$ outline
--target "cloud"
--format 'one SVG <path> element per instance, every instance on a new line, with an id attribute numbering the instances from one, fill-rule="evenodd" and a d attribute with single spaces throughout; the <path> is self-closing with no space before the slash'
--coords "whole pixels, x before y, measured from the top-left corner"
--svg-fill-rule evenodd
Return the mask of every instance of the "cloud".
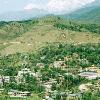
<path id="1" fill-rule="evenodd" d="M 94 2 L 96 0 L 50 0 L 47 5 L 48 10 L 51 12 L 57 13 L 68 12 L 75 10 L 87 4 Z"/>
<path id="2" fill-rule="evenodd" d="M 72 11 L 82 7 L 86 5 L 95 1 L 96 0 L 49 0 L 48 3 L 43 5 L 42 3 L 42 5 L 31 3 L 27 4 L 24 8 L 26 10 L 30 10 L 35 8 L 39 9 L 43 9 L 50 12 L 51 13 L 57 14 L 64 13 L 68 13 Z"/>
<path id="3" fill-rule="evenodd" d="M 27 4 L 24 8 L 26 10 L 30 10 L 34 8 L 39 8 L 38 5 L 31 3 Z"/>
<path id="4" fill-rule="evenodd" d="M 5 0 L 4 3 L 4 4 L 8 4 L 9 3 L 8 0 Z"/>

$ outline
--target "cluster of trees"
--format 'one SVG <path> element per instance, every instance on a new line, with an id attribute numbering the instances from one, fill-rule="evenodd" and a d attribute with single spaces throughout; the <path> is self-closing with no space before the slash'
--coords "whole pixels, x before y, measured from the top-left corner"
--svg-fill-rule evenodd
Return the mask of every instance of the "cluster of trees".
<path id="1" fill-rule="evenodd" d="M 83 83 L 88 82 L 88 80 L 84 78 L 78 76 L 74 76 L 69 74 L 70 75 L 62 75 L 65 77 L 60 78 L 62 77 L 58 77 L 57 80 L 57 84 L 54 83 L 52 86 L 52 90 L 63 91 L 70 91 L 74 93 L 77 92 L 78 92 L 80 91 L 76 88 L 74 87 L 76 87 Z"/>
<path id="2" fill-rule="evenodd" d="M 15 83 L 17 82 L 13 80 L 13 82 L 11 79 L 10 83 L 5 83 L 3 87 L 4 89 L 5 87 L 6 92 L 12 89 L 22 91 L 28 91 L 37 93 L 41 93 L 45 91 L 45 88 L 40 84 L 39 83 L 35 77 L 28 75 L 30 74 L 25 74 L 27 75 L 23 75 L 25 76 L 23 77 L 25 81 L 21 83 Z"/>
<path id="3" fill-rule="evenodd" d="M 42 57 L 42 56 L 46 57 L 44 59 L 40 59 L 40 61 L 46 64 L 48 64 L 52 63 L 56 60 L 60 60 L 58 59 L 64 60 L 64 57 L 70 58 L 68 59 L 70 60 L 66 61 L 66 63 L 69 67 L 73 67 L 77 66 L 75 67 L 79 66 L 86 67 L 90 66 L 94 64 L 98 66 L 100 65 L 100 55 L 99 57 L 100 49 L 100 44 L 90 44 L 76 45 L 76 46 L 72 44 L 53 44 L 55 45 L 51 45 L 46 47 L 41 50 L 39 55 Z"/>
<path id="4" fill-rule="evenodd" d="M 99 100 L 100 99 L 100 95 L 97 94 L 100 94 L 100 91 L 99 91 L 95 93 L 91 93 L 93 92 L 89 91 L 83 94 L 83 100 Z"/>
<path id="5" fill-rule="evenodd" d="M 60 23 L 56 23 L 55 22 L 54 27 L 56 27 L 63 30 L 66 29 L 74 31 L 83 32 L 89 32 L 96 33 L 100 34 L 100 26 L 99 26 L 95 24 L 79 24 L 71 22 L 70 22 L 66 24 Z"/>

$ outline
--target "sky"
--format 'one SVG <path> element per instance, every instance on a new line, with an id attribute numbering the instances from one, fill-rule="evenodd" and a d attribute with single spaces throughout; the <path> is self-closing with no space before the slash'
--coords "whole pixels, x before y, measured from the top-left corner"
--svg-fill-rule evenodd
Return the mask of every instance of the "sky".
<path id="1" fill-rule="evenodd" d="M 8 12 L 15 11 L 31 10 L 35 8 L 42 9 L 46 10 L 51 13 L 56 13 L 69 12 L 77 9 L 86 5 L 95 1 L 96 0 L 0 0 L 0 13 L 4 13 Z"/>

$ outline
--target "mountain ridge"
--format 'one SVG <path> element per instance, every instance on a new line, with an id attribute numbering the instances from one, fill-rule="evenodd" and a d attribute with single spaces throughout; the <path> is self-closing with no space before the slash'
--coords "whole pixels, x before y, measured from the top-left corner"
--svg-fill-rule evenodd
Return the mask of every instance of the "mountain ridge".
<path id="1" fill-rule="evenodd" d="M 95 23 L 99 24 L 100 22 L 99 18 L 100 20 L 100 0 L 96 0 L 96 1 L 84 7 L 73 12 L 69 14 L 65 14 L 60 16 L 67 19 L 70 19 L 78 21 L 83 21 L 88 22 Z"/>
<path id="2" fill-rule="evenodd" d="M 48 11 L 43 9 L 33 8 L 35 9 L 27 10 L 13 12 L 9 12 L 1 14 L 0 15 L 0 21 L 14 21 L 27 20 L 33 18 L 38 18 L 52 14 L 53 13 L 51 13 Z M 90 11 L 92 14 L 91 10 L 93 10 L 97 8 L 98 7 L 100 7 L 100 0 L 95 0 L 95 2 L 91 2 L 93 3 L 88 4 L 85 6 L 84 6 L 81 8 L 72 12 L 68 13 L 67 12 L 66 10 L 66 14 L 61 15 L 63 14 L 59 15 L 64 18 L 73 19 L 79 19 L 77 18 L 81 19 L 81 17 L 85 14 L 87 13 L 87 15 Z M 58 16 L 56 14 L 53 15 Z M 82 16 L 80 16 L 81 14 Z M 94 12 L 93 13 L 94 15 Z"/>

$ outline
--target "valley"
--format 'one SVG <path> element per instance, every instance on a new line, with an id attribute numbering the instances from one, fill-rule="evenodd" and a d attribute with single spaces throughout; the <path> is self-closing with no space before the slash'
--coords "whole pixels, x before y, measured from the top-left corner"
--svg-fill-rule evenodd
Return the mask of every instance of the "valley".
<path id="1" fill-rule="evenodd" d="M 15 0 L 13 3 L 13 0 L 5 0 L 0 2 L 0 9 L 1 7 L 0 14 L 0 100 L 100 100 L 100 0 L 44 0 L 38 1 L 40 0 L 32 0 L 32 2 L 29 0 L 26 1 L 22 0 Z"/>

